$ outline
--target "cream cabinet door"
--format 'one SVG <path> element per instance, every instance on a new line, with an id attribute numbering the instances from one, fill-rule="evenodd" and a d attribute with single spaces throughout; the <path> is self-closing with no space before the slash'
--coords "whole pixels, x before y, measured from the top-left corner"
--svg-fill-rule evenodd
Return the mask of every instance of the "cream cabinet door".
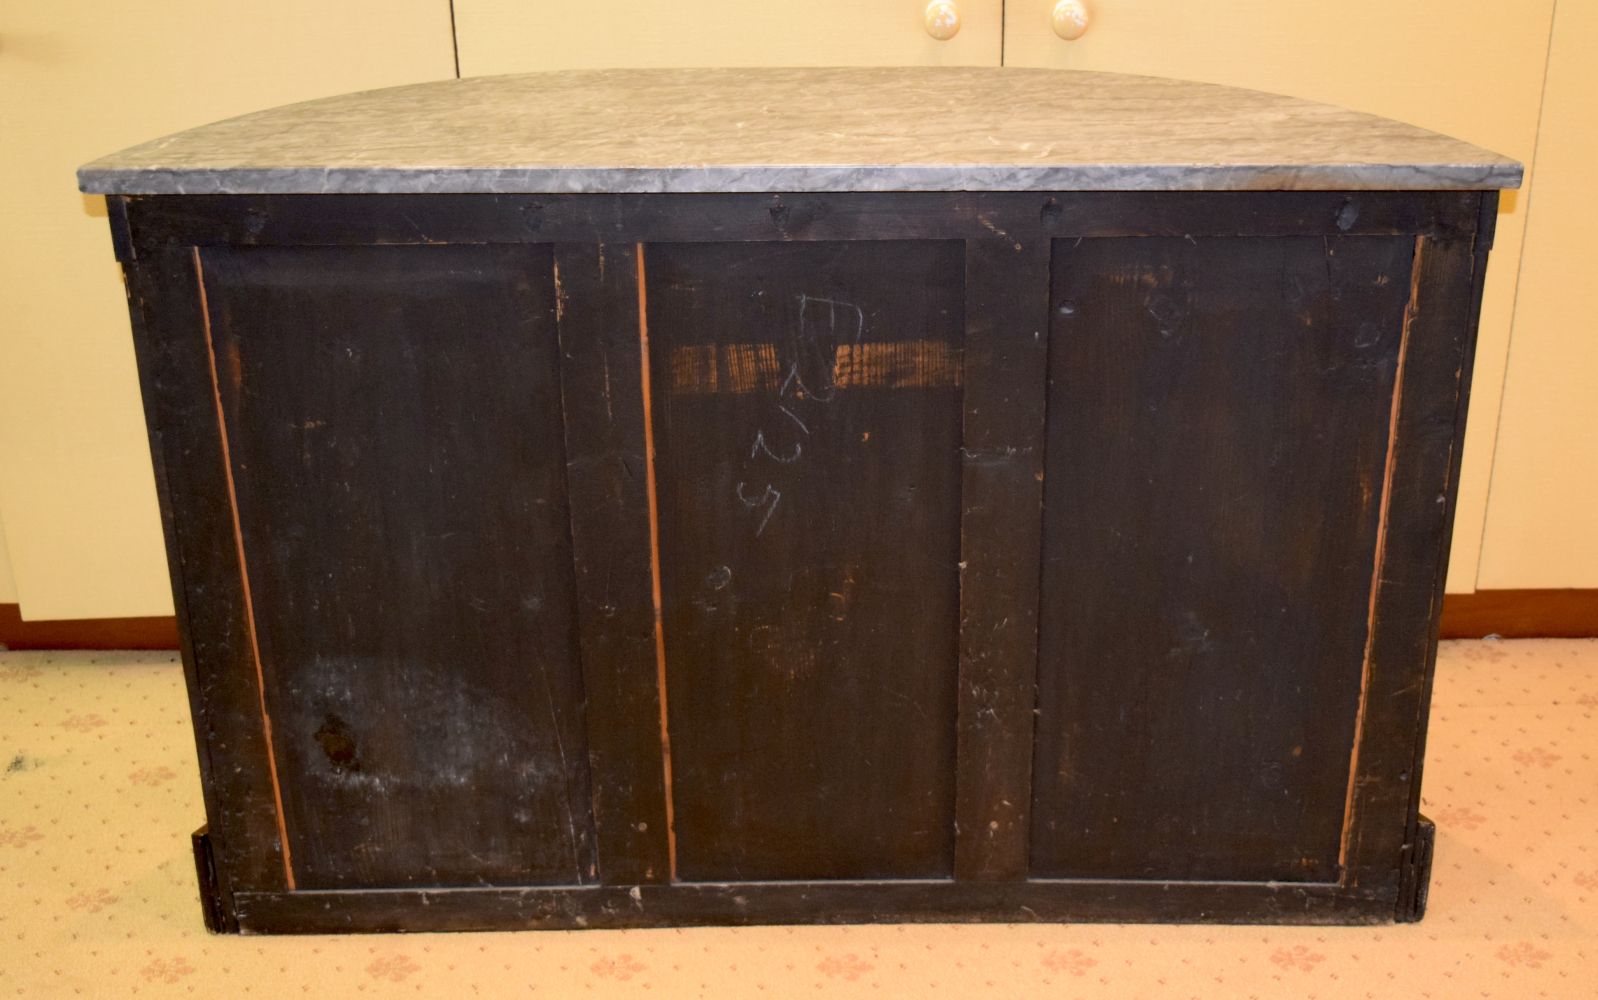
<path id="1" fill-rule="evenodd" d="M 642 67 L 842 65 L 1000 65 L 1003 0 L 945 0 L 959 24 L 952 37 L 937 39 L 927 24 L 928 0 L 810 0 L 806 3 L 717 0 L 665 3 L 654 0 L 589 0 L 583 4 L 545 0 L 455 0 L 454 5 L 462 76 L 573 68 Z"/>
<path id="2" fill-rule="evenodd" d="M 1598 416 L 1598 318 L 1592 307 L 1594 233 L 1598 231 L 1598 94 L 1598 2 L 1561 2 L 1557 8 L 1536 157 L 1538 184 L 1527 206 L 1526 235 L 1487 515 L 1479 583 L 1482 588 L 1598 588 Z"/>
<path id="3" fill-rule="evenodd" d="M 1554 0 L 1344 0 L 1308 3 L 1275 0 L 1082 0 L 1086 27 L 1075 40 L 1065 40 L 1054 31 L 1055 0 L 1007 0 L 1004 64 L 1128 72 L 1198 79 L 1324 101 L 1405 121 L 1455 136 L 1532 164 Z M 1528 190 L 1504 194 L 1485 294 L 1448 590 L 1475 590 L 1521 245 L 1532 175 L 1528 172 Z"/>
<path id="4" fill-rule="evenodd" d="M 83 162 L 133 143 L 231 115 L 307 98 L 454 75 L 449 16 L 445 0 L 278 0 L 270 4 L 211 3 L 192 0 L 127 0 L 114 6 L 92 0 L 0 0 L 0 338 L 0 510 L 16 591 L 25 617 L 35 619 L 163 615 L 172 607 L 122 285 L 112 254 L 103 200 L 78 194 L 73 171 Z"/>

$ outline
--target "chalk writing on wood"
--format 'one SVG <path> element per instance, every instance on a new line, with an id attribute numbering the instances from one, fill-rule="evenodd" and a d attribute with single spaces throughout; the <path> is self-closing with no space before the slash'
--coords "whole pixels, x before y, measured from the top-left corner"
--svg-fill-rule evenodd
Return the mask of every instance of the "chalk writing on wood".
<path id="1" fill-rule="evenodd" d="M 810 436 L 810 424 L 835 397 L 838 389 L 888 383 L 903 367 L 893 350 L 901 344 L 876 344 L 884 351 L 864 352 L 865 314 L 858 304 L 801 293 L 798 297 L 798 323 L 781 357 L 775 344 L 698 345 L 676 349 L 671 358 L 673 392 L 775 392 L 774 410 L 781 433 L 771 435 L 780 441 L 774 448 L 763 422 L 756 430 L 748 455 L 749 461 L 792 466 L 804 455 L 802 438 Z M 762 535 L 780 504 L 781 492 L 769 481 L 755 497 L 747 494 L 745 480 L 734 488 L 741 505 L 759 516 L 754 536 Z M 785 375 L 778 383 L 776 376 L 786 362 Z"/>

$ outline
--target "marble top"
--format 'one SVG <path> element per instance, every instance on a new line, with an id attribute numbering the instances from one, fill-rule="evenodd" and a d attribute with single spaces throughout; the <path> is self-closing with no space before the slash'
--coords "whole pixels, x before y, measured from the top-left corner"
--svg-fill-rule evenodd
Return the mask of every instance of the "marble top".
<path id="1" fill-rule="evenodd" d="M 117 194 L 758 192 L 779 191 L 1489 189 L 1519 186 L 1523 168 L 1511 159 L 1418 127 L 1332 106 L 1254 91 L 1172 79 L 1091 72 L 998 68 L 885 68 L 881 69 L 738 69 L 569 71 L 443 81 L 344 95 L 245 115 L 139 145 L 88 164 L 77 175 L 84 192 Z"/>

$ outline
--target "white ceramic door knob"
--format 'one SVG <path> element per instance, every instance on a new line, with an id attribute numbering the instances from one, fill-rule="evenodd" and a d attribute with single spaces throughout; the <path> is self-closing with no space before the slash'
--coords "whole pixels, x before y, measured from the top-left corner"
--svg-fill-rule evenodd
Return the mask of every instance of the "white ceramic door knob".
<path id="1" fill-rule="evenodd" d="M 1090 13 L 1084 0 L 1059 0 L 1052 9 L 1051 20 L 1053 30 L 1057 36 L 1068 41 L 1078 39 L 1087 31 L 1090 21 Z"/>
<path id="2" fill-rule="evenodd" d="M 961 20 L 958 8 L 952 0 L 930 0 L 924 11 L 924 26 L 930 36 L 938 40 L 949 40 L 960 31 Z"/>

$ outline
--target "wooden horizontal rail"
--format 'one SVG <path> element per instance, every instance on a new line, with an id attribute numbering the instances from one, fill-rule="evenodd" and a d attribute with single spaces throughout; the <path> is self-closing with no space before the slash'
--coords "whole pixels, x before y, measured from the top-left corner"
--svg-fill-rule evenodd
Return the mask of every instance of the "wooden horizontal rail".
<path id="1" fill-rule="evenodd" d="M 1505 638 L 1555 637 L 1598 637 L 1598 588 L 1586 589 L 1532 589 L 1486 590 L 1468 594 L 1446 594 L 1442 615 L 1441 634 L 1443 638 L 1480 638 L 1491 634 Z M 106 649 L 173 650 L 178 648 L 177 626 L 173 617 L 98 618 L 24 622 L 17 604 L 0 604 L 0 648 L 15 650 Z"/>
<path id="2" fill-rule="evenodd" d="M 971 922 L 1106 921 L 1304 924 L 1372 924 L 1392 921 L 1394 900 L 1387 894 L 1345 889 L 1330 883 L 1168 882 L 1149 880 L 1026 881 L 1008 883 L 896 880 L 888 881 L 681 883 L 672 885 L 501 888 L 470 887 L 434 890 L 367 890 L 236 893 L 236 924 L 247 933 L 343 933 L 355 931 L 619 928 L 770 923 L 851 924 L 894 922 Z"/>

